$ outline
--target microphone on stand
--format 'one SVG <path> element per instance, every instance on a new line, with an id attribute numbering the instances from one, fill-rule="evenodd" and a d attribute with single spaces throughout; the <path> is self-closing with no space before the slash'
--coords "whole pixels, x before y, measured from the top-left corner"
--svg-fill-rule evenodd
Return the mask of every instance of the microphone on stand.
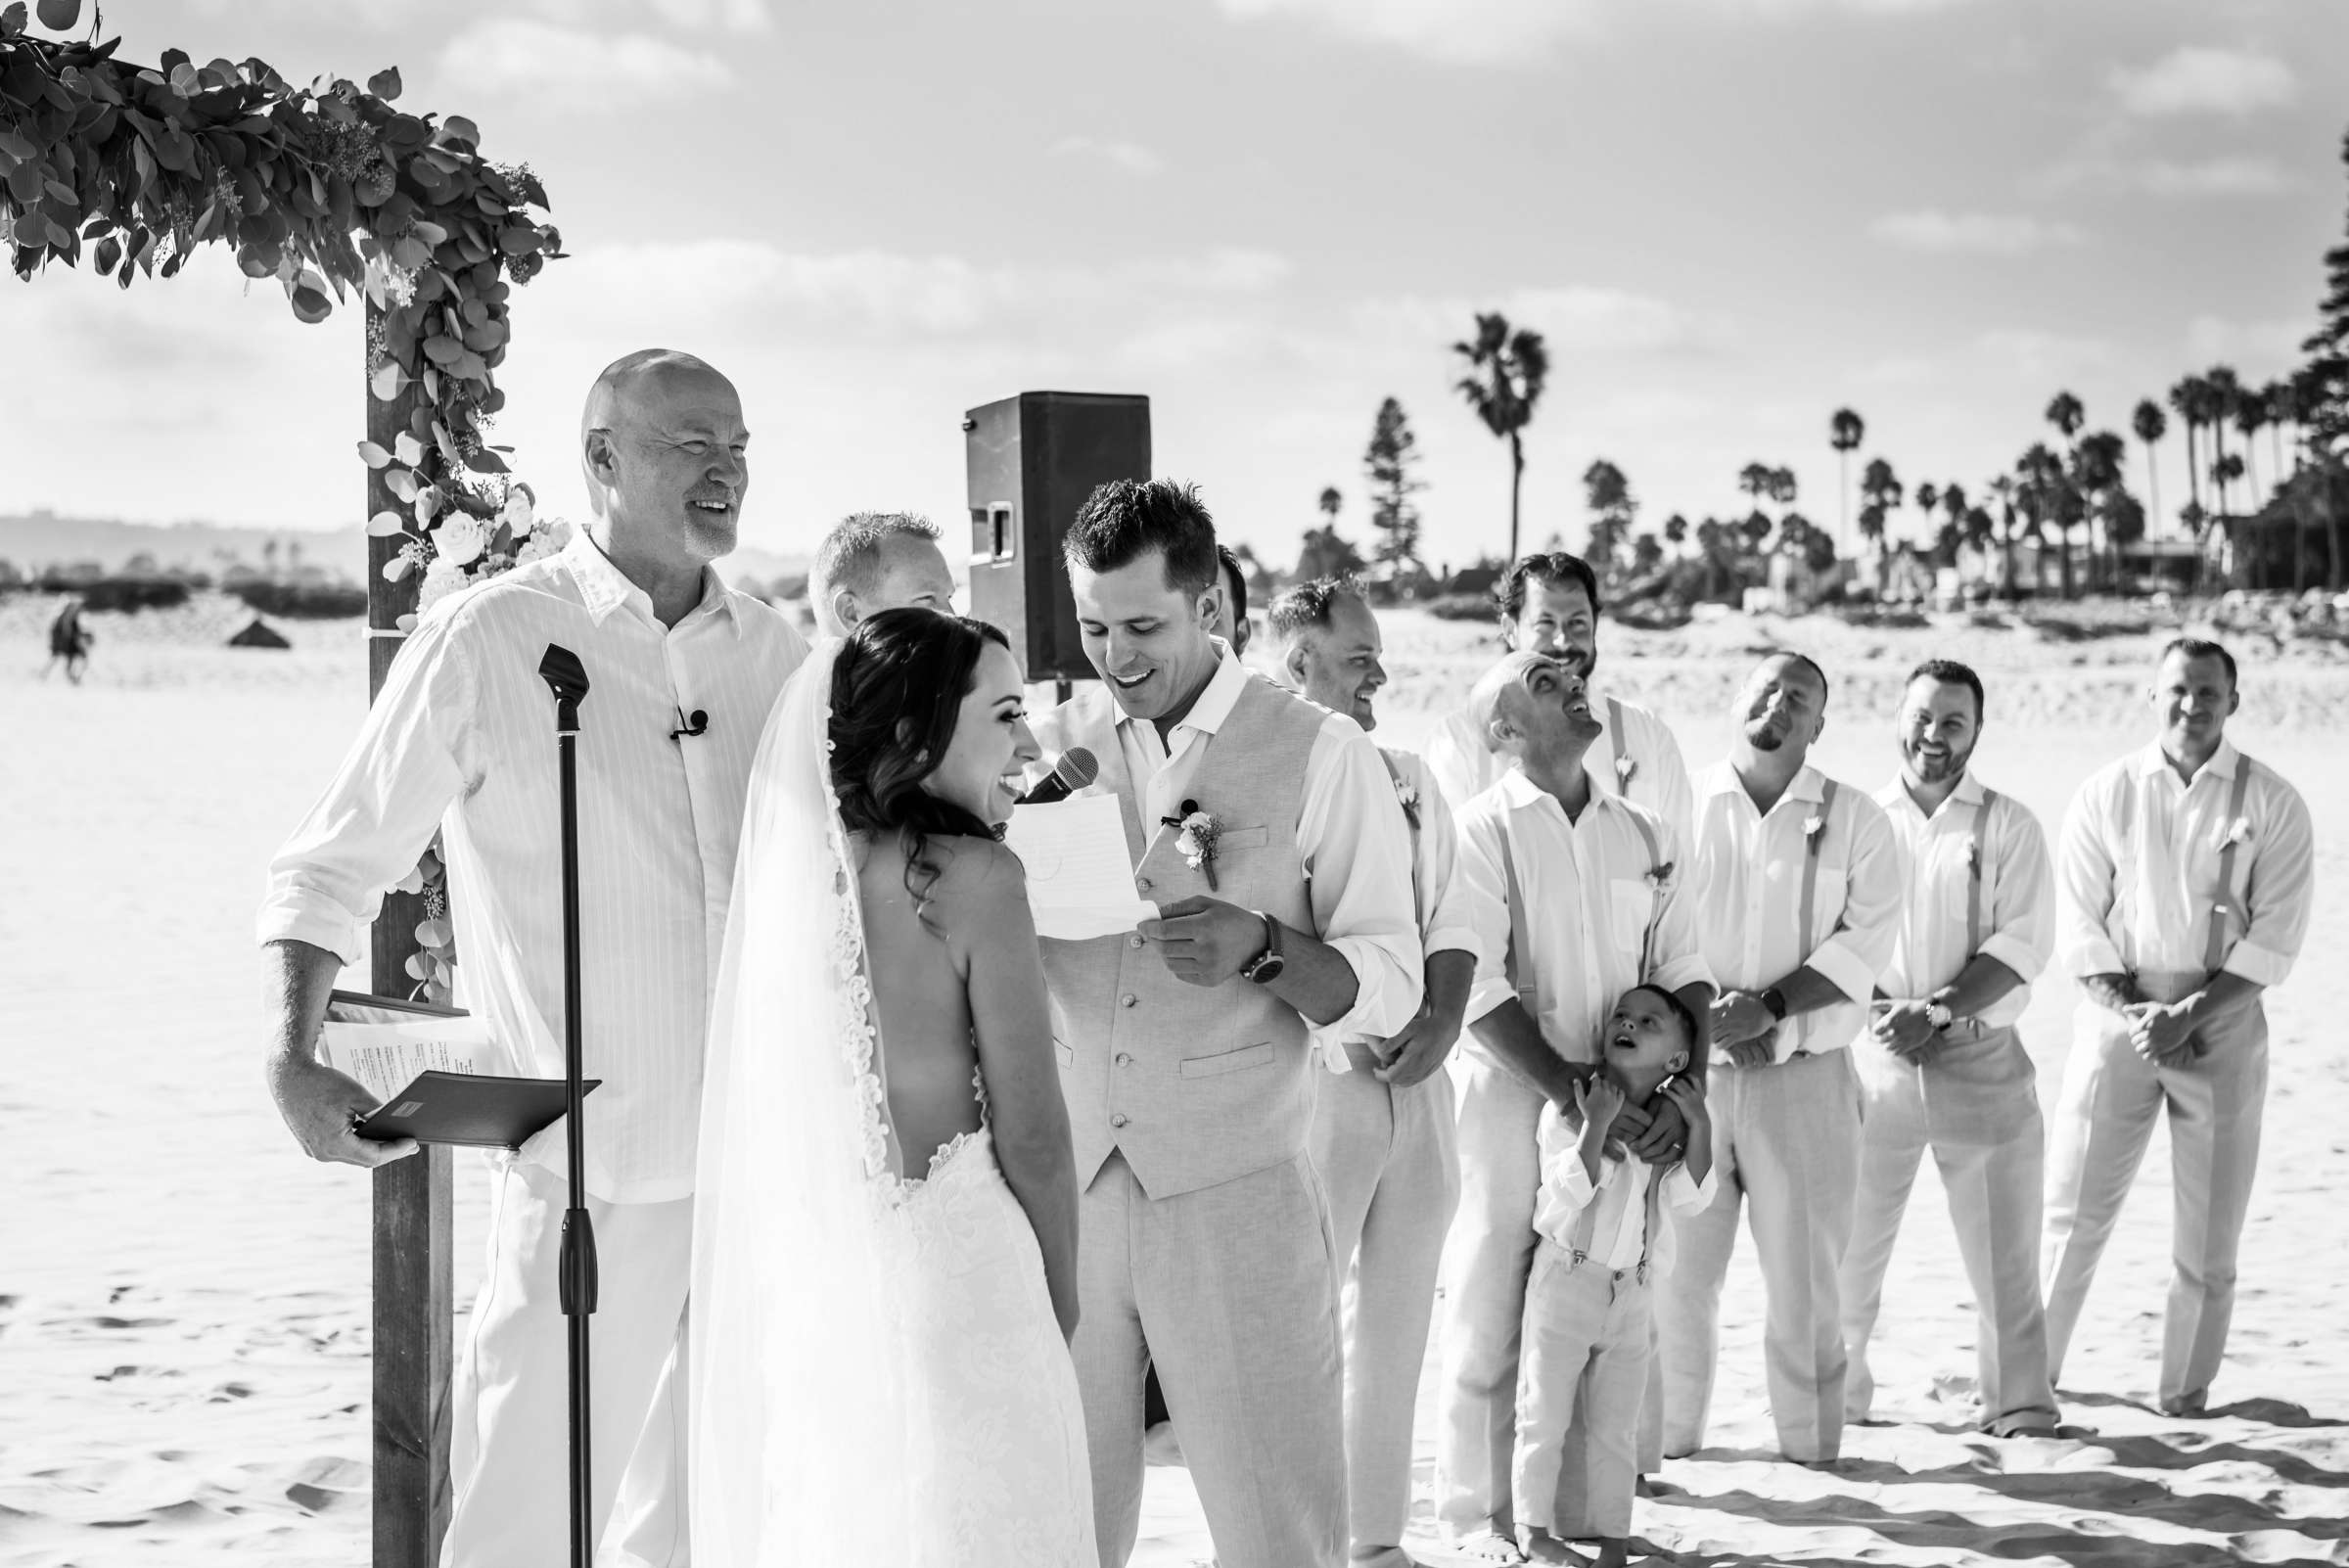
<path id="1" fill-rule="evenodd" d="M 709 717 L 705 710 L 696 709 L 689 715 L 682 710 L 677 710 L 680 725 L 669 732 L 669 738 L 673 741 L 685 736 L 699 736 L 707 732 L 710 726 Z"/>
<path id="2" fill-rule="evenodd" d="M 1072 747 L 1056 760 L 1052 771 L 1017 800 L 1017 806 L 1037 806 L 1057 803 L 1095 782 L 1100 771 L 1096 757 L 1087 748 Z"/>

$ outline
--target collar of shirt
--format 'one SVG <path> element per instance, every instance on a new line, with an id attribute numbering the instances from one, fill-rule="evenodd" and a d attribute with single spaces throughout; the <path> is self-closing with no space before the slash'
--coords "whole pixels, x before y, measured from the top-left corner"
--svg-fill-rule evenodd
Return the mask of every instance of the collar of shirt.
<path id="1" fill-rule="evenodd" d="M 1165 749 L 1170 760 L 1186 750 L 1193 734 L 1214 735 L 1227 717 L 1250 676 L 1246 668 L 1221 638 L 1216 640 L 1221 656 L 1216 671 L 1182 719 L 1174 725 Z M 1153 721 L 1134 717 L 1119 709 L 1120 728 L 1138 727 L 1137 733 L 1146 731 L 1154 742 L 1157 730 Z"/>
<path id="2" fill-rule="evenodd" d="M 1905 774 L 1896 774 L 1888 786 L 1878 793 L 1876 800 L 1889 813 L 1902 814 L 1924 823 L 1939 822 L 1951 816 L 1953 806 L 1977 807 L 1984 798 L 1985 788 L 1969 768 L 1936 810 L 1928 817 L 1917 805 L 1907 787 Z"/>
<path id="3" fill-rule="evenodd" d="M 2182 782 L 2179 786 L 2182 790 L 2189 790 L 2205 776 L 2232 781 L 2235 772 L 2239 754 L 2232 742 L 2222 739 L 2220 746 L 2190 781 Z M 2163 775 L 2176 779 L 2176 774 L 2168 757 L 2157 741 L 2138 753 L 2132 769 L 2140 779 Z"/>
<path id="4" fill-rule="evenodd" d="M 1495 786 L 1510 810 L 1540 809 L 1544 807 L 1574 827 L 1580 827 L 1581 822 L 1566 818 L 1562 803 L 1531 780 L 1512 758 L 1509 767 Z M 1620 796 L 1601 788 L 1597 773 L 1586 768 L 1590 787 L 1589 800 L 1582 818 L 1587 821 L 1592 809 L 1621 809 L 1624 804 Z"/>
<path id="5" fill-rule="evenodd" d="M 649 624 L 660 625 L 650 595 L 625 576 L 599 547 L 585 530 L 581 528 L 561 554 L 577 587 L 584 607 L 599 627 L 619 609 L 628 608 Z M 710 564 L 702 568 L 703 592 L 699 603 L 686 619 L 711 614 L 725 614 L 737 637 L 744 631 L 734 594 Z"/>
<path id="6" fill-rule="evenodd" d="M 1724 761 L 1708 771 L 1697 785 L 1698 794 L 1704 798 L 1731 795 L 1751 805 L 1751 798 L 1731 761 Z M 1807 761 L 1789 783 L 1772 811 L 1790 802 L 1817 803 L 1824 799 L 1824 775 Z"/>

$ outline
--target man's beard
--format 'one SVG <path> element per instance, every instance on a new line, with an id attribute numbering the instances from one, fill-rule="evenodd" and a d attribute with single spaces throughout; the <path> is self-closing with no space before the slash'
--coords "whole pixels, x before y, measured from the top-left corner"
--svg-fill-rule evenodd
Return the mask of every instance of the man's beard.
<path id="1" fill-rule="evenodd" d="M 1910 760 L 1921 783 L 1938 785 L 1961 774 L 1970 761 L 1971 748 L 1962 752 L 1951 750 L 1936 761 L 1917 752 L 1911 752 Z"/>
<path id="2" fill-rule="evenodd" d="M 1773 753 L 1783 747 L 1786 737 L 1770 726 L 1767 721 L 1756 721 L 1747 726 L 1745 736 L 1748 743 L 1755 751 L 1766 753 Z"/>

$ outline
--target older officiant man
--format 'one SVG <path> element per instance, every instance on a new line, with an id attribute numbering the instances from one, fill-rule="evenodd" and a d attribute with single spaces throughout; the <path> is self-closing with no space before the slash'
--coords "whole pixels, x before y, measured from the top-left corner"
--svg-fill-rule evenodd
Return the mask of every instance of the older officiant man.
<path id="1" fill-rule="evenodd" d="M 1348 1550 L 1336 1259 L 1329 1206 L 1308 1152 L 1317 1071 L 1349 1071 L 1346 1038 L 1394 1036 L 1415 1017 L 1422 993 L 1408 832 L 1384 762 L 1358 723 L 1251 675 L 1210 628 L 1219 605 L 1215 527 L 1193 489 L 1167 482 L 1118 481 L 1094 490 L 1066 535 L 1065 550 L 1084 651 L 1101 680 L 1034 724 L 1046 747 L 1087 746 L 1102 764 L 1094 791 L 1118 798 L 1138 894 L 1162 909 L 1130 934 L 1041 943 L 1083 1197 L 1080 1266 L 1082 1323 L 1073 1343 L 1087 1426 L 1101 1562 L 1114 1568 L 1131 1552 L 1140 1519 L 1144 1369 L 1154 1361 L 1222 1568 L 1335 1568 Z"/>
<path id="2" fill-rule="evenodd" d="M 419 621 L 337 776 L 274 859 L 259 922 L 271 1014 L 268 1083 L 301 1148 L 317 1159 L 371 1167 L 411 1151 L 352 1131 L 374 1097 L 314 1056 L 336 974 L 366 951 L 366 926 L 440 829 L 461 963 L 458 992 L 527 1075 L 564 1073 L 563 955 L 553 701 L 536 669 L 549 642 L 576 652 L 592 682 L 578 745 L 583 1031 L 586 1073 L 604 1084 L 586 1105 L 586 1173 L 602 1280 L 593 1339 L 593 1529 L 600 1535 L 639 1434 L 683 1418 L 655 1405 L 661 1371 L 684 1326 L 704 1038 L 751 764 L 769 709 L 806 646 L 775 611 L 724 584 L 709 564 L 733 549 L 748 481 L 747 432 L 734 387 L 702 360 L 651 349 L 617 360 L 593 385 L 582 421 L 582 463 L 596 521 L 565 550 L 444 600 Z M 554 1568 L 567 1560 L 566 1350 L 555 1269 L 566 1191 L 562 1123 L 496 1170 L 487 1271 L 455 1374 L 447 1568 Z M 662 1498 L 599 1562 L 668 1562 L 681 1556 L 682 1501 Z M 677 736 L 679 713 L 707 714 L 702 732 Z"/>

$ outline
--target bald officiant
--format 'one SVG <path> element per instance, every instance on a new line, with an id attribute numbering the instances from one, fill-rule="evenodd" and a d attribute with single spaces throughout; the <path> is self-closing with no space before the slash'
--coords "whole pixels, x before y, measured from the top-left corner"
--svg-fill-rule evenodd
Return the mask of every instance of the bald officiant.
<path id="1" fill-rule="evenodd" d="M 1080 1325 L 1073 1344 L 1087 1427 L 1101 1562 L 1124 1564 L 1137 1538 L 1142 1488 L 1144 1373 L 1154 1363 L 1222 1568 L 1336 1568 L 1348 1551 L 1335 1248 L 1328 1201 L 1308 1151 L 1317 1075 L 1351 1070 L 1345 1040 L 1399 1035 L 1420 1008 L 1420 967 L 1408 833 L 1385 765 L 1359 725 L 1251 674 L 1210 627 L 1219 607 L 1215 526 L 1194 489 L 1165 481 L 1118 481 L 1098 487 L 1077 515 L 1063 545 L 1083 649 L 1099 679 L 1034 723 L 1046 748 L 1087 747 L 1101 762 L 1093 793 L 1118 800 L 1137 894 L 1161 910 L 1128 934 L 1040 942 L 1081 1181 Z"/>
<path id="2" fill-rule="evenodd" d="M 578 745 L 582 1024 L 586 1075 L 603 1083 L 584 1107 L 587 1196 L 602 1272 L 592 1344 L 592 1532 L 601 1536 L 639 1435 L 682 1420 L 659 1405 L 660 1372 L 684 1329 L 704 1041 L 752 760 L 770 706 L 806 646 L 775 610 L 727 586 L 710 564 L 734 548 L 748 482 L 747 432 L 735 388 L 706 362 L 668 350 L 645 350 L 613 363 L 590 390 L 580 451 L 595 522 L 561 552 L 446 598 L 421 617 L 337 775 L 272 862 L 259 923 L 271 1023 L 268 1081 L 284 1120 L 305 1152 L 322 1161 L 374 1167 L 414 1148 L 361 1138 L 352 1129 L 375 1097 L 316 1058 L 315 1045 L 338 971 L 360 960 L 385 893 L 411 872 L 437 829 L 442 834 L 459 952 L 458 993 L 525 1075 L 562 1078 L 566 1020 L 553 699 L 536 671 L 550 642 L 576 653 L 592 683 Z M 558 1568 L 567 1561 L 567 1340 L 556 1281 L 568 1156 L 561 1123 L 495 1164 L 486 1274 L 455 1365 L 446 1568 Z M 615 1524 L 600 1562 L 681 1561 L 682 1499 L 655 1496 L 633 1530 Z M 678 734 L 678 714 L 705 713 L 702 731 Z M 638 1475 L 657 1494 L 678 1477 Z"/>

